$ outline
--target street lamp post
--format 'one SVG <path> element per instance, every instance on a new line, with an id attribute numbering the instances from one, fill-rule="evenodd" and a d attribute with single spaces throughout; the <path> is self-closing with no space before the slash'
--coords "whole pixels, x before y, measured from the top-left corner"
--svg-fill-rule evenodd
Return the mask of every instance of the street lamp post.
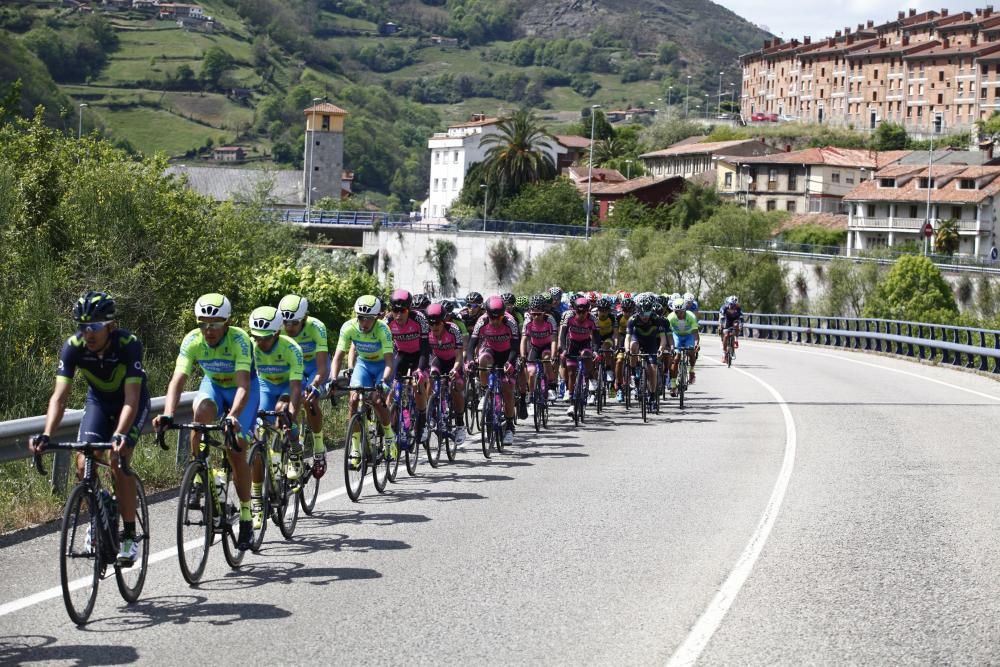
<path id="1" fill-rule="evenodd" d="M 689 114 L 689 95 L 690 91 L 691 75 L 687 75 L 686 79 L 687 79 L 685 99 L 685 118 L 687 118 Z"/>
<path id="2" fill-rule="evenodd" d="M 488 196 L 488 187 L 486 183 L 480 184 L 480 188 L 483 189 L 484 193 L 483 221 L 483 232 L 487 232 L 487 218 Z"/>
<path id="3" fill-rule="evenodd" d="M 708 119 L 710 114 L 709 95 L 708 93 L 704 93 L 704 110 L 705 118 Z"/>
<path id="4" fill-rule="evenodd" d="M 717 96 L 717 108 L 716 115 L 718 116 L 721 112 L 721 105 L 722 85 L 722 81 L 723 73 L 721 70 L 719 73 L 718 89 Z"/>
<path id="5" fill-rule="evenodd" d="M 82 138 L 82 123 L 83 109 L 88 107 L 88 103 L 80 103 L 79 106 L 78 136 L 78 140 Z"/>
<path id="6" fill-rule="evenodd" d="M 313 195 L 313 158 L 315 150 L 315 140 L 316 106 L 323 99 L 316 96 L 313 100 L 311 129 L 312 135 L 307 127 L 307 138 L 309 142 L 309 149 L 308 180 L 306 197 L 307 199 L 306 222 L 311 222 L 311 207 Z"/>
<path id="7" fill-rule="evenodd" d="M 629 159 L 628 160 L 624 160 L 627 166 L 627 179 L 630 180 L 631 165 L 633 162 L 633 160 Z"/>
<path id="8" fill-rule="evenodd" d="M 591 196 L 592 188 L 593 154 L 596 110 L 601 109 L 600 105 L 591 105 L 591 123 L 590 142 L 588 166 L 588 182 L 586 208 L 585 238 L 589 238 L 589 233 L 591 216 L 592 202 Z"/>
<path id="9" fill-rule="evenodd" d="M 668 86 L 668 95 L 667 104 L 668 110 L 671 105 L 672 101 L 672 94 L 673 86 Z"/>

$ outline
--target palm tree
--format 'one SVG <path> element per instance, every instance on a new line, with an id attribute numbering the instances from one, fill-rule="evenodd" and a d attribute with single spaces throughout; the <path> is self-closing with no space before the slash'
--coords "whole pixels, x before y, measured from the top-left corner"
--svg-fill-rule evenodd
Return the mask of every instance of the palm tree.
<path id="1" fill-rule="evenodd" d="M 953 255 L 959 249 L 959 225 L 956 219 L 953 218 L 945 220 L 939 220 L 934 239 L 936 254 L 949 255 Z"/>
<path id="2" fill-rule="evenodd" d="M 619 158 L 623 159 L 627 157 L 628 147 L 621 141 L 613 137 L 607 139 L 596 141 L 594 145 L 593 155 L 594 167 L 599 167 L 607 164 Z"/>
<path id="3" fill-rule="evenodd" d="M 486 136 L 481 143 L 487 148 L 484 170 L 491 196 L 507 197 L 516 195 L 525 184 L 551 179 L 555 176 L 555 165 L 547 150 L 552 148 L 550 136 L 534 114 L 529 109 L 520 109 L 498 123 L 498 133 Z"/>

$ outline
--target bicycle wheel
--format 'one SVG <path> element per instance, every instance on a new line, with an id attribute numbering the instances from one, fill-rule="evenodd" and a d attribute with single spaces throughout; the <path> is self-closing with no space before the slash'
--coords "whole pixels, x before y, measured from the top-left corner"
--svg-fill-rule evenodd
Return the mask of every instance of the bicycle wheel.
<path id="1" fill-rule="evenodd" d="M 60 574 L 63 597 L 66 609 L 72 621 L 78 625 L 86 624 L 94 606 L 102 570 L 101 537 L 98 515 L 88 488 L 79 483 L 73 490 L 65 506 L 62 524 L 60 544 Z"/>
<path id="2" fill-rule="evenodd" d="M 275 514 L 280 532 L 286 540 L 292 538 L 297 524 L 299 508 L 298 498 L 299 492 L 299 480 L 289 480 L 285 473 L 292 458 L 289 443 L 285 441 L 282 453 L 280 470 L 282 471 L 280 478 L 275 480 L 275 485 L 279 491 L 279 495 L 275 504 Z M 300 473 L 301 477 L 301 466 L 299 466 Z"/>
<path id="3" fill-rule="evenodd" d="M 413 427 L 407 436 L 409 444 L 409 448 L 405 453 L 405 458 L 406 470 L 411 477 L 416 475 L 417 466 L 421 444 L 418 440 L 419 435 L 415 434 L 415 416 L 414 418 Z M 392 477 L 394 482 L 394 474 Z M 395 464 L 398 466 L 398 462 Z"/>
<path id="4" fill-rule="evenodd" d="M 238 533 L 240 516 L 239 500 L 232 476 L 232 471 L 227 468 L 225 483 L 223 487 L 225 489 L 224 498 L 219 499 L 222 510 L 222 519 L 220 528 L 222 533 L 222 545 L 225 558 L 231 569 L 239 569 L 246 552 L 237 548 Z"/>
<path id="5" fill-rule="evenodd" d="M 640 410 L 642 419 L 645 424 L 648 420 L 647 409 L 647 395 L 648 391 L 647 370 L 644 363 L 637 382 L 637 399 L 640 404 Z"/>
<path id="6" fill-rule="evenodd" d="M 134 542 L 138 547 L 137 558 L 129 568 L 115 564 L 116 579 L 120 594 L 126 602 L 133 603 L 137 601 L 143 588 L 148 566 L 149 522 L 148 509 L 143 485 L 140 479 L 136 475 L 135 526 Z M 117 529 L 119 535 L 123 534 L 124 524 L 119 511 L 119 516 Z"/>
<path id="7" fill-rule="evenodd" d="M 631 368 L 629 364 L 625 363 L 623 367 L 623 389 L 625 409 L 630 410 L 631 409 L 632 387 L 631 378 L 633 377 Z"/>
<path id="8" fill-rule="evenodd" d="M 437 395 L 432 395 L 429 400 L 426 416 L 426 424 L 425 428 L 431 430 L 431 436 L 424 441 L 424 445 L 426 452 L 428 462 L 432 468 L 437 468 L 439 464 L 441 451 L 444 442 L 448 437 L 448 431 L 441 427 L 441 409 L 440 400 Z"/>
<path id="9" fill-rule="evenodd" d="M 535 389 L 532 393 L 533 417 L 533 423 L 536 433 L 541 432 L 541 427 L 543 415 L 543 408 L 542 404 L 544 400 L 541 396 L 542 391 L 541 386 L 541 382 L 536 376 L 536 382 Z"/>
<path id="10" fill-rule="evenodd" d="M 445 417 L 443 420 L 447 435 L 444 442 L 446 455 L 449 462 L 453 463 L 456 459 L 457 453 L 457 444 L 453 436 L 455 426 L 450 399 L 449 398 L 444 407 L 445 413 Z"/>
<path id="11" fill-rule="evenodd" d="M 257 552 L 261 547 L 268 524 L 268 519 L 271 513 L 271 490 L 273 486 L 272 472 L 266 449 L 266 442 L 257 441 L 252 445 L 248 457 L 250 471 L 260 470 L 262 479 L 260 491 L 256 493 L 251 489 L 251 508 L 259 502 L 262 512 L 262 519 L 261 526 L 255 530 L 254 540 L 251 546 L 252 551 Z"/>
<path id="12" fill-rule="evenodd" d="M 208 553 L 213 541 L 213 509 L 210 499 L 206 500 L 208 485 L 207 470 L 201 461 L 196 459 L 188 464 L 181 482 L 177 512 L 176 535 L 179 563 L 182 575 L 189 585 L 195 585 L 200 581 L 207 563 Z"/>
<path id="13" fill-rule="evenodd" d="M 498 389 L 494 395 L 494 405 L 493 409 L 494 413 L 493 425 L 494 443 L 497 452 L 502 454 L 504 452 L 503 437 L 506 418 L 503 406 L 503 399 Z"/>
<path id="14" fill-rule="evenodd" d="M 467 383 L 465 402 L 465 421 L 467 430 L 469 434 L 475 433 L 478 427 L 478 403 L 479 397 L 476 382 L 470 374 Z"/>
<path id="15" fill-rule="evenodd" d="M 297 496 L 302 512 L 308 516 L 312 515 L 317 499 L 321 480 L 314 477 L 312 473 L 312 465 L 307 460 L 308 453 L 314 452 L 314 434 L 307 428 L 303 433 L 302 443 L 303 449 L 303 456 L 302 475 L 299 480 L 299 488 Z"/>
<path id="16" fill-rule="evenodd" d="M 398 468 L 398 456 L 394 459 L 390 460 L 387 443 L 381 426 L 377 421 L 369 422 L 369 453 L 371 457 L 372 477 L 376 489 L 380 494 L 384 493 L 389 477 L 389 471 L 394 462 Z"/>
<path id="17" fill-rule="evenodd" d="M 363 415 L 359 410 L 349 421 L 345 439 L 344 458 L 345 487 L 349 498 L 356 503 L 360 497 L 367 468 L 368 458 L 366 454 L 368 447 L 366 425 Z M 360 433 L 359 445 L 356 449 L 352 444 L 352 435 L 356 429 Z"/>
<path id="18" fill-rule="evenodd" d="M 604 367 L 603 361 L 598 367 L 597 371 L 595 403 L 597 414 L 601 414 L 604 407 L 607 393 L 605 384 L 606 378 L 605 365 Z"/>
<path id="19" fill-rule="evenodd" d="M 491 456 L 491 450 L 493 439 L 493 428 L 494 424 L 493 415 L 493 405 L 492 401 L 488 399 L 484 404 L 483 419 L 480 430 L 482 450 L 485 458 L 489 459 Z"/>

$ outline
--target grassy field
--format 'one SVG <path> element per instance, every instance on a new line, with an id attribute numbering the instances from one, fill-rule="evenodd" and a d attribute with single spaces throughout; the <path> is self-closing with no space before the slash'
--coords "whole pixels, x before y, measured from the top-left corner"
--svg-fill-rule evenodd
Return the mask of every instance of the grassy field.
<path id="1" fill-rule="evenodd" d="M 231 142 L 232 132 L 202 125 L 182 118 L 163 110 L 144 108 L 136 108 L 114 111 L 103 107 L 99 112 L 110 133 L 116 137 L 127 138 L 131 144 L 144 153 L 150 154 L 161 151 L 169 155 L 181 155 L 187 150 L 203 146 L 209 137 L 217 144 Z"/>
<path id="2" fill-rule="evenodd" d="M 176 115 L 196 120 L 223 129 L 235 130 L 252 122 L 253 118 L 253 109 L 239 104 L 220 94 L 202 93 L 168 92 L 163 97 L 162 106 Z"/>

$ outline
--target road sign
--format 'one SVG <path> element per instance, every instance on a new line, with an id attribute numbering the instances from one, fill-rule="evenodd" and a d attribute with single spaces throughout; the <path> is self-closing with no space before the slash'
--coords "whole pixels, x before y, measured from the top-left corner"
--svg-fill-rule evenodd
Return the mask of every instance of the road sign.
<path id="1" fill-rule="evenodd" d="M 923 234 L 926 238 L 930 238 L 933 233 L 933 226 L 928 220 L 923 227 Z"/>
<path id="2" fill-rule="evenodd" d="M 991 260 L 997 260 L 999 255 L 997 247 L 993 246 L 990 253 Z"/>

